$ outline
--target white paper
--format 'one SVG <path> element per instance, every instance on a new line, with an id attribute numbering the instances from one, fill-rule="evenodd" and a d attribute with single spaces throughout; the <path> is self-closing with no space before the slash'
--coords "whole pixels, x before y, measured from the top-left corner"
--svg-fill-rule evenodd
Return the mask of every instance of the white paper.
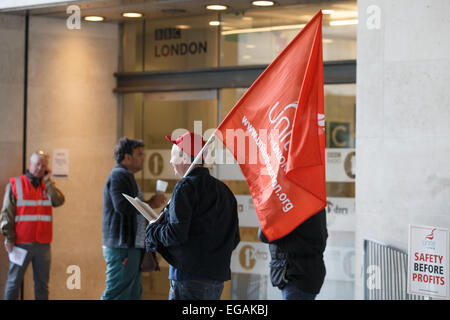
<path id="1" fill-rule="evenodd" d="M 168 183 L 167 181 L 161 180 L 158 179 L 156 182 L 156 192 L 161 192 L 165 193 L 167 189 Z"/>
<path id="2" fill-rule="evenodd" d="M 8 255 L 9 259 L 11 262 L 20 266 L 22 266 L 24 261 L 27 254 L 27 250 L 24 249 L 16 246 L 14 246 L 12 250 Z"/>
<path id="3" fill-rule="evenodd" d="M 52 173 L 53 177 L 68 177 L 69 173 L 69 150 L 65 149 L 55 149 L 57 150 L 53 150 Z"/>
<path id="4" fill-rule="evenodd" d="M 158 218 L 158 214 L 146 203 L 137 198 L 133 198 L 127 195 L 122 193 L 122 194 L 139 212 L 150 222 L 151 222 Z"/>

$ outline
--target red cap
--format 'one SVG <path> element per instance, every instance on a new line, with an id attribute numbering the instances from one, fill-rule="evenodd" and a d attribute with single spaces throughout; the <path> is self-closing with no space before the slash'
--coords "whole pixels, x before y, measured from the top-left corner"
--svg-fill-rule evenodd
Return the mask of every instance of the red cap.
<path id="1" fill-rule="evenodd" d="M 182 135 L 177 139 L 175 139 L 170 136 L 165 136 L 165 138 L 182 149 L 182 151 L 186 153 L 191 156 L 195 157 L 201 150 L 206 143 L 203 139 L 203 137 L 202 136 L 192 132 L 186 132 L 186 133 Z"/>

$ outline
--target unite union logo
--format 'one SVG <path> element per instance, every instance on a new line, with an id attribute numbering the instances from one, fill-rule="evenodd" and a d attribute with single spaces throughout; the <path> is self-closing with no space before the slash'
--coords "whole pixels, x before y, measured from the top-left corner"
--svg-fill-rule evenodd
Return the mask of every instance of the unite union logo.
<path id="1" fill-rule="evenodd" d="M 435 237 L 434 233 L 437 228 L 433 228 L 431 232 L 429 234 L 425 235 L 424 239 L 422 242 L 422 244 L 426 247 L 430 249 L 436 249 L 436 242 L 434 241 L 434 237 Z"/>
<path id="2" fill-rule="evenodd" d="M 434 238 L 434 232 L 436 229 L 437 228 L 433 228 L 430 234 L 429 234 L 424 237 L 428 240 L 433 240 Z"/>

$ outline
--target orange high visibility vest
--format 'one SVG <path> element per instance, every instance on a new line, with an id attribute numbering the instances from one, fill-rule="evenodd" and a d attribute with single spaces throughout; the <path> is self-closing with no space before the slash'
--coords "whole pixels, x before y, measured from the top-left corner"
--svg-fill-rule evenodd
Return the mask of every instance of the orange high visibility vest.
<path id="1" fill-rule="evenodd" d="M 32 184 L 24 174 L 19 177 L 10 178 L 11 187 L 16 199 L 16 212 L 15 221 L 16 243 L 28 243 L 32 242 L 47 243 L 51 243 L 52 239 L 52 205 L 45 189 L 45 185 L 43 181 L 39 184 L 38 188 L 34 188 Z"/>

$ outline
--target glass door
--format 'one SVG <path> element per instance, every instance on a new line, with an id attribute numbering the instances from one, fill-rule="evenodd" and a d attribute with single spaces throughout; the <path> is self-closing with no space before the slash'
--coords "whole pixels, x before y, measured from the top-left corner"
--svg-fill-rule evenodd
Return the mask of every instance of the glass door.
<path id="1" fill-rule="evenodd" d="M 123 119 L 123 133 L 130 137 L 144 140 L 146 155 L 143 170 L 136 174 L 136 179 L 146 199 L 155 194 L 156 182 L 159 179 L 169 182 L 165 197 L 170 198 L 174 187 L 179 180 L 175 175 L 172 167 L 169 162 L 172 145 L 164 136 L 168 135 L 177 137 L 187 131 L 193 131 L 208 138 L 208 129 L 216 129 L 218 118 L 217 90 L 207 90 L 205 91 L 179 91 L 155 93 L 141 93 L 131 94 L 124 98 Z M 169 268 L 168 264 L 159 256 L 161 272 L 142 273 L 143 299 L 158 299 L 167 300 L 169 288 L 168 272 Z"/>

